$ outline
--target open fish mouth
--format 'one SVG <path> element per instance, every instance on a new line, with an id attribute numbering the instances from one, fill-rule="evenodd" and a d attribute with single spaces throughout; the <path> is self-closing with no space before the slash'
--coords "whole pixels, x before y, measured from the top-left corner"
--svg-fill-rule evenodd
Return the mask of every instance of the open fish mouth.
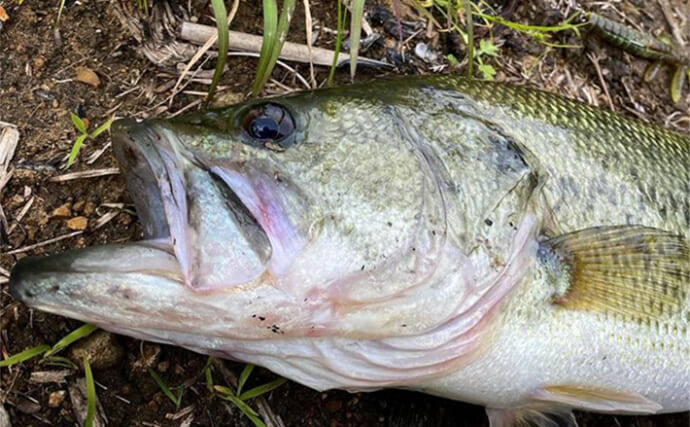
<path id="1" fill-rule="evenodd" d="M 188 148 L 188 134 L 167 122 L 149 121 L 138 123 L 132 120 L 119 120 L 112 125 L 113 149 L 143 227 L 144 241 L 75 250 L 48 257 L 31 257 L 19 261 L 12 273 L 11 291 L 17 299 L 33 306 L 66 314 L 67 307 L 51 303 L 57 291 L 76 297 L 83 293 L 74 283 L 94 287 L 93 282 L 113 280 L 107 275 L 147 276 L 152 279 L 164 279 L 172 285 L 196 291 L 207 291 L 249 283 L 257 279 L 269 268 L 272 252 L 272 242 L 255 214 L 267 204 L 275 204 L 267 193 L 256 189 L 257 178 L 248 176 L 242 168 L 229 161 L 215 172 Z M 54 304 L 59 310 L 50 310 Z M 86 282 L 87 275 L 91 283 Z"/>
<path id="2" fill-rule="evenodd" d="M 184 129 L 171 128 L 171 124 L 155 121 L 137 123 L 131 120 L 123 120 L 114 124 L 113 137 L 113 148 L 142 221 L 145 239 L 168 243 L 177 259 L 186 283 L 196 289 L 210 289 L 246 283 L 258 277 L 265 269 L 272 252 L 271 243 L 262 226 L 255 216 L 260 212 L 262 201 L 254 183 L 241 167 L 229 161 L 218 170 L 187 148 Z"/>

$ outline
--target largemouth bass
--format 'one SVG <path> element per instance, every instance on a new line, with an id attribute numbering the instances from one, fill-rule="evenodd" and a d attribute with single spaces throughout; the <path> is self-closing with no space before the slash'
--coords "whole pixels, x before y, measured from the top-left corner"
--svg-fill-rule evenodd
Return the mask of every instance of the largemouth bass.
<path id="1" fill-rule="evenodd" d="M 83 249 L 49 257 L 21 259 L 13 271 L 10 284 L 14 297 L 37 309 L 79 319 L 128 336 L 182 346 L 202 353 L 254 363 L 315 389 L 373 390 L 385 387 L 412 389 L 486 406 L 492 426 L 510 425 L 524 420 L 545 423 L 551 413 L 572 421 L 571 409 L 624 414 L 649 414 L 690 410 L 690 137 L 542 92 L 448 77 L 411 77 L 245 102 L 225 109 L 192 114 L 175 120 L 119 121 L 113 124 L 113 147 L 143 226 L 144 241 Z"/>

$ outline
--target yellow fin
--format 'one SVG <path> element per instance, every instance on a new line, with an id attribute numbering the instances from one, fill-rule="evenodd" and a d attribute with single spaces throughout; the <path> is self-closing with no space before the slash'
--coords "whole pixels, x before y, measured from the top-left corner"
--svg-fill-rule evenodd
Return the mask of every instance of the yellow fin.
<path id="1" fill-rule="evenodd" d="M 556 290 L 554 294 L 553 302 L 565 308 L 617 314 L 640 321 L 658 320 L 672 316 L 682 310 L 690 290 L 690 249 L 684 237 L 656 229 L 638 226 L 615 226 L 585 229 L 553 238 L 541 243 L 539 257 L 553 278 Z"/>
<path id="2" fill-rule="evenodd" d="M 664 409 L 661 405 L 636 393 L 603 389 L 597 389 L 571 385 L 551 385 L 534 391 L 530 394 L 531 398 L 537 401 L 597 412 L 605 412 L 623 414 L 652 414 Z"/>

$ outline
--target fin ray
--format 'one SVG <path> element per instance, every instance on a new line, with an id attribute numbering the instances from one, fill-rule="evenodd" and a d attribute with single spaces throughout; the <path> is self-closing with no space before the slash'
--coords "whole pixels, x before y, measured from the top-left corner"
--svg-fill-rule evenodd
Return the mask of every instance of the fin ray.
<path id="1" fill-rule="evenodd" d="M 658 320 L 683 310 L 690 290 L 690 249 L 684 237 L 653 228 L 637 226 L 614 226 L 610 227 L 595 227 L 558 236 L 541 243 L 540 256 L 549 269 L 561 292 L 554 295 L 553 303 L 565 308 L 617 314 L 640 320 Z"/>
<path id="2" fill-rule="evenodd" d="M 536 401 L 597 412 L 635 414 L 653 414 L 663 409 L 661 405 L 637 393 L 603 389 L 596 389 L 572 385 L 550 385 L 532 392 L 531 397 Z"/>

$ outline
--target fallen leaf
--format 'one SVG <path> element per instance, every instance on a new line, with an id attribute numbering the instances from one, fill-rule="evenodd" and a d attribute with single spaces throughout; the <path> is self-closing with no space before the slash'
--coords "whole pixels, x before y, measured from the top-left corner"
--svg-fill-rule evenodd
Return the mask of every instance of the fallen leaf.
<path id="1" fill-rule="evenodd" d="M 0 20 L 1 22 L 5 22 L 9 20 L 9 16 L 4 8 L 5 7 L 0 6 Z"/>
<path id="2" fill-rule="evenodd" d="M 92 70 L 87 67 L 78 67 L 76 71 L 77 71 L 76 80 L 90 85 L 96 88 L 100 85 L 100 80 L 97 74 Z"/>

